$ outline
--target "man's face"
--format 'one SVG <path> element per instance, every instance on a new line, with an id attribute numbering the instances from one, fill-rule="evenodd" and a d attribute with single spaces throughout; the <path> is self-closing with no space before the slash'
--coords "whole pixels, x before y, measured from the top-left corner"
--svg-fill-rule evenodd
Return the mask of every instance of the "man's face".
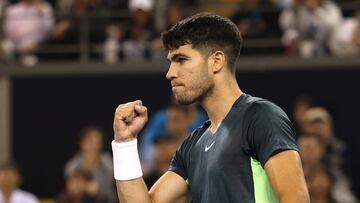
<path id="1" fill-rule="evenodd" d="M 80 146 L 83 153 L 91 154 L 94 153 L 100 153 L 102 149 L 102 135 L 97 131 L 90 131 L 92 132 L 87 132 L 89 133 L 81 142 Z"/>
<path id="2" fill-rule="evenodd" d="M 16 171 L 9 169 L 5 169 L 0 171 L 0 189 L 9 190 L 10 190 L 14 189 L 18 187 L 20 183 L 20 179 L 19 175 Z"/>
<path id="3" fill-rule="evenodd" d="M 206 58 L 198 51 L 192 48 L 191 45 L 185 45 L 178 48 L 178 49 L 169 51 L 167 59 L 170 61 L 170 66 L 166 76 L 171 81 L 172 91 L 178 103 L 183 104 L 190 104 L 203 99 L 203 97 L 210 93 L 214 85 L 213 77 Z"/>
<path id="4" fill-rule="evenodd" d="M 319 163 L 323 157 L 325 151 L 316 139 L 317 138 L 311 137 L 303 137 L 298 140 L 298 144 L 300 149 L 300 156 L 304 165 L 309 166 L 313 166 Z"/>
<path id="5" fill-rule="evenodd" d="M 312 121 L 314 122 L 306 123 L 304 126 L 304 132 L 307 134 L 318 136 L 322 141 L 327 142 L 331 139 L 332 135 L 332 129 L 331 124 L 327 123 L 323 121 Z"/>

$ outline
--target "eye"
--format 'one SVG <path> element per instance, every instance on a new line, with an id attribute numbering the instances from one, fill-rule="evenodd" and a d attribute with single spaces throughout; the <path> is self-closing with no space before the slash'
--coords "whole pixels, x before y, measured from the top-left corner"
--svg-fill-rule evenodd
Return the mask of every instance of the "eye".
<path id="1" fill-rule="evenodd" d="M 177 58 L 175 62 L 182 64 L 187 60 L 187 59 L 183 57 L 178 57 L 180 58 Z"/>

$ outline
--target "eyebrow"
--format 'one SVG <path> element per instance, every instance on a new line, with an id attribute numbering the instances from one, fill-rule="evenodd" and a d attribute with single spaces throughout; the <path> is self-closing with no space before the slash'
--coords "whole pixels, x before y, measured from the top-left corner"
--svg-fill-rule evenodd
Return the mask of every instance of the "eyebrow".
<path id="1" fill-rule="evenodd" d="M 180 57 L 188 59 L 189 57 L 187 55 L 180 53 L 176 54 L 175 54 L 169 58 L 166 59 L 170 62 L 175 61 L 176 61 L 180 58 L 182 58 Z"/>

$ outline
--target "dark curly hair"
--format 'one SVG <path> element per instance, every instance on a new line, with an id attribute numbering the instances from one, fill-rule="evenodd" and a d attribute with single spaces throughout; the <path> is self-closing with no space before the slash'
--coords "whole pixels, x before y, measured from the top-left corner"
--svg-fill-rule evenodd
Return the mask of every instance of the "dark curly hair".
<path id="1" fill-rule="evenodd" d="M 200 13 L 189 17 L 179 22 L 170 29 L 162 33 L 162 39 L 164 47 L 168 50 L 173 50 L 188 44 L 202 53 L 208 55 L 213 53 L 218 50 L 224 51 L 228 65 L 234 73 L 235 69 L 235 64 L 240 54 L 242 43 L 241 33 L 235 24 L 228 18 L 212 13 Z"/>

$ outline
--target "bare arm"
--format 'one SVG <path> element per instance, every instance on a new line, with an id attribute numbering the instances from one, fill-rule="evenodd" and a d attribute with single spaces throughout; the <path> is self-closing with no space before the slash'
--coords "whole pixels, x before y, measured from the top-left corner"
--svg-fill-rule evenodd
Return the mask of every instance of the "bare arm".
<path id="1" fill-rule="evenodd" d="M 121 203 L 184 203 L 188 201 L 188 188 L 187 184 L 182 177 L 173 172 L 167 172 L 156 182 L 149 193 L 142 177 L 130 180 L 118 180 L 116 181 L 118 197 Z M 114 121 L 115 142 L 122 143 L 136 139 L 137 135 L 144 126 L 147 121 L 147 110 L 140 100 L 119 105 L 115 112 Z"/>
<path id="2" fill-rule="evenodd" d="M 121 203 L 140 203 L 184 203 L 189 202 L 188 189 L 187 183 L 180 176 L 173 172 L 168 171 L 157 181 L 151 189 L 149 194 L 147 188 L 142 178 L 137 179 L 128 181 L 116 181 L 118 196 Z"/>
<path id="3" fill-rule="evenodd" d="M 288 150 L 279 153 L 273 156 L 266 162 L 265 166 L 265 170 L 268 176 L 272 186 L 279 199 L 281 203 L 286 203 L 290 202 L 295 203 L 310 203 L 308 191 L 306 185 L 302 168 L 300 158 L 297 151 L 292 150 Z"/>

